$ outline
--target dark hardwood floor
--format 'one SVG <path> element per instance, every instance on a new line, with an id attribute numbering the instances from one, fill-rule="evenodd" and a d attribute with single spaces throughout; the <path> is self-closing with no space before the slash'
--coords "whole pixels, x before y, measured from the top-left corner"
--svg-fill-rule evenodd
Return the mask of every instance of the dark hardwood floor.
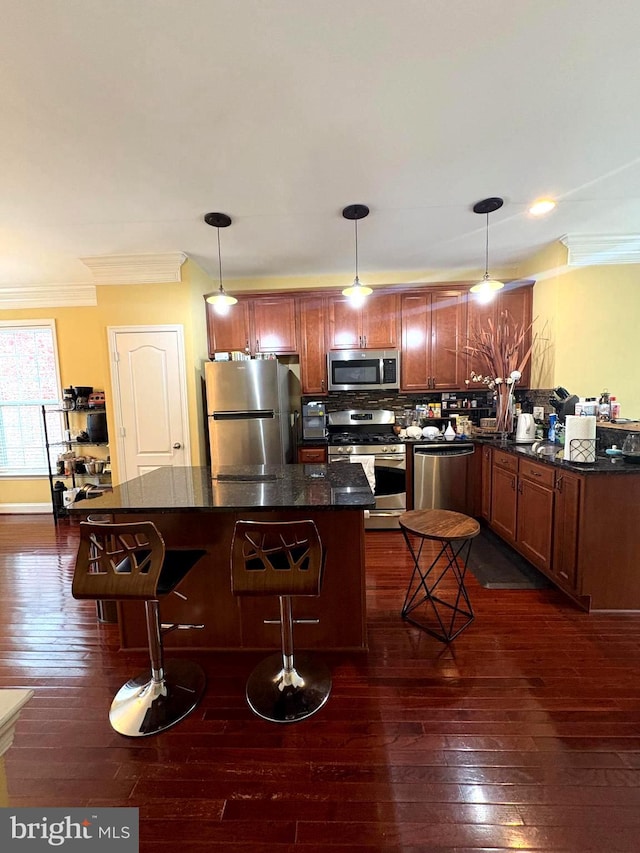
<path id="1" fill-rule="evenodd" d="M 118 652 L 116 626 L 96 623 L 94 604 L 71 599 L 70 583 L 77 529 L 63 522 L 56 530 L 49 516 L 0 516 L 0 687 L 32 687 L 36 694 L 23 710 L 5 763 L 11 806 L 139 806 L 142 851 L 246 851 L 250 853 L 410 851 L 534 850 L 549 851 L 637 851 L 640 829 L 640 614 L 585 614 L 554 589 L 489 590 L 467 579 L 477 619 L 448 647 L 399 619 L 411 565 L 400 533 L 367 533 L 369 654 L 324 656 L 333 671 L 333 692 L 326 706 L 312 719 L 283 727 L 253 717 L 244 700 L 244 680 L 261 654 L 196 654 L 209 676 L 204 702 L 191 716 L 167 732 L 147 739 L 127 739 L 111 731 L 106 714 L 115 690 L 147 662 L 143 654 Z"/>

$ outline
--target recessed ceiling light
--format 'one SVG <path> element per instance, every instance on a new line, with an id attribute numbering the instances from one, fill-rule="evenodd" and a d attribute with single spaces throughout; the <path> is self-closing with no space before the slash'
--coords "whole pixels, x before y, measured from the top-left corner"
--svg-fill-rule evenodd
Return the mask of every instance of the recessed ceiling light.
<path id="1" fill-rule="evenodd" d="M 556 206 L 556 202 L 550 199 L 538 199 L 529 209 L 529 213 L 534 216 L 541 216 L 546 214 L 553 210 Z"/>

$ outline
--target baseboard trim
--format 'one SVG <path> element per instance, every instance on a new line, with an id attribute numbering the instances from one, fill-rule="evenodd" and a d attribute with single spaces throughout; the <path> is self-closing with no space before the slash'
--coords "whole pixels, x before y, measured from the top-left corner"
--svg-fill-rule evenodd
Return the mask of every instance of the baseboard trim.
<path id="1" fill-rule="evenodd" d="M 44 503 L 15 503 L 17 504 L 4 503 L 0 504 L 0 514 L 53 514 L 51 503 Z"/>

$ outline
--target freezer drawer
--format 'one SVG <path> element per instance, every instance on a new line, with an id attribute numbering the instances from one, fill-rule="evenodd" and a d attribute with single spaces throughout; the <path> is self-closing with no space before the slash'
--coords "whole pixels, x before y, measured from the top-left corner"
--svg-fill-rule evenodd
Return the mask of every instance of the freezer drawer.
<path id="1" fill-rule="evenodd" d="M 467 473 L 469 457 L 475 451 L 472 444 L 465 445 L 432 447 L 414 447 L 414 509 L 444 509 L 467 513 Z"/>

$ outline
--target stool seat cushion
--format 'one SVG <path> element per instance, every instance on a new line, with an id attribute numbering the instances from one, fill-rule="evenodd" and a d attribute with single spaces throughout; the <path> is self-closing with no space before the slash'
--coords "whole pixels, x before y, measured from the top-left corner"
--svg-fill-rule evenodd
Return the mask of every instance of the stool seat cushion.
<path id="1" fill-rule="evenodd" d="M 190 549 L 170 549 L 165 551 L 165 555 L 157 587 L 157 595 L 162 596 L 166 595 L 172 591 L 183 579 L 200 558 L 206 554 L 206 550 Z"/>

